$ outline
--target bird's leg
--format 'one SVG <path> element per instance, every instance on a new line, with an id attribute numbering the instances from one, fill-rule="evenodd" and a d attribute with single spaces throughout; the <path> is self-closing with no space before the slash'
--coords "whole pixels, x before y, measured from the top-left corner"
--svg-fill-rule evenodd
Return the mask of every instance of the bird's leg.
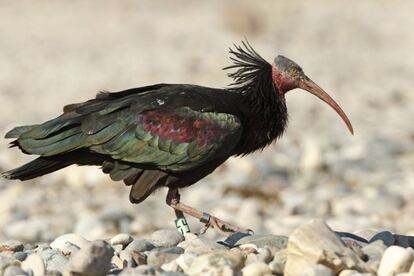
<path id="1" fill-rule="evenodd" d="M 168 193 L 166 199 L 166 203 L 175 210 L 178 219 L 180 217 L 184 217 L 184 213 L 194 217 L 198 219 L 202 222 L 205 223 L 205 227 L 203 228 L 202 233 L 206 231 L 209 226 L 220 232 L 225 234 L 230 233 L 238 232 L 247 233 L 251 233 L 251 230 L 242 229 L 209 214 L 204 212 L 202 212 L 196 209 L 186 205 L 180 202 L 180 195 L 177 188 L 169 188 Z"/>
<path id="2" fill-rule="evenodd" d="M 188 224 L 183 212 L 177 209 L 174 209 L 176 216 L 176 218 L 175 223 L 177 228 L 181 233 L 183 235 L 191 232 Z M 170 204 L 175 204 L 179 203 L 180 199 L 180 194 L 178 193 L 178 189 L 176 189 L 170 193 L 170 189 L 167 195 L 166 201 L 168 205 L 173 206 Z"/>

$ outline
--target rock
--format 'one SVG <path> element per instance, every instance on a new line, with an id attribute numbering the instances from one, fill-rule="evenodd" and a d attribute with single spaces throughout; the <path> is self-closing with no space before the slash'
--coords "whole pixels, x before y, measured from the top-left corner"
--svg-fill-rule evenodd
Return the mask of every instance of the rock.
<path id="1" fill-rule="evenodd" d="M 151 236 L 151 240 L 154 245 L 158 247 L 173 247 L 175 246 L 184 240 L 184 238 L 177 230 L 164 229 L 153 232 Z"/>
<path id="2" fill-rule="evenodd" d="M 20 266 L 20 262 L 15 259 L 11 257 L 0 255 L 0 275 L 5 271 L 7 267 L 12 266 Z"/>
<path id="3" fill-rule="evenodd" d="M 77 253 L 80 249 L 78 246 L 68 241 L 63 245 L 63 246 L 59 248 L 59 250 L 63 255 L 68 256 L 72 256 Z"/>
<path id="4" fill-rule="evenodd" d="M 395 240 L 394 236 L 391 232 L 387 231 L 383 231 L 374 235 L 369 241 L 371 243 L 378 240 L 382 240 L 384 244 L 388 247 L 395 244 Z"/>
<path id="5" fill-rule="evenodd" d="M 141 253 L 136 251 L 132 251 L 122 250 L 123 251 L 119 252 L 119 259 L 120 257 L 121 261 L 125 261 L 127 263 L 127 267 L 134 267 L 138 265 L 136 264 L 146 264 L 146 257 L 145 255 Z M 133 257 L 133 253 L 140 254 L 138 255 L 142 256 L 144 262 L 140 263 L 136 262 Z"/>
<path id="6" fill-rule="evenodd" d="M 122 271 L 120 274 L 117 275 L 121 276 L 128 276 L 147 275 L 154 275 L 156 274 L 156 270 L 154 267 L 146 265 L 141 265 L 141 266 L 134 268 L 127 268 L 123 270 Z"/>
<path id="7" fill-rule="evenodd" d="M 270 276 L 272 273 L 271 269 L 268 266 L 268 265 L 262 262 L 254 262 L 256 263 L 252 263 L 246 266 L 242 269 L 243 276 L 266 276 L 264 275 Z"/>
<path id="8" fill-rule="evenodd" d="M 177 245 L 179 247 L 184 248 L 186 254 L 187 253 L 193 253 L 197 255 L 199 255 L 211 252 L 217 250 L 226 250 L 227 248 L 223 245 L 217 243 L 204 237 L 198 237 L 198 238 L 191 240 L 187 240 L 182 242 Z"/>
<path id="9" fill-rule="evenodd" d="M 273 258 L 271 250 L 267 247 L 263 247 L 265 248 L 261 248 L 258 250 L 258 254 L 257 256 L 259 261 L 268 264 L 272 259 Z"/>
<path id="10" fill-rule="evenodd" d="M 39 254 L 42 258 L 46 268 L 46 271 L 57 271 L 61 273 L 63 273 L 66 265 L 68 261 L 65 257 L 58 252 L 54 250 L 50 249 L 46 249 Z"/>
<path id="11" fill-rule="evenodd" d="M 114 254 L 113 248 L 107 243 L 103 241 L 94 241 L 81 248 L 81 250 L 75 254 L 69 262 L 66 268 L 66 272 L 70 274 L 82 273 L 86 275 L 94 276 L 105 275 L 107 271 L 111 268 L 111 259 Z"/>
<path id="12" fill-rule="evenodd" d="M 172 260 L 171 262 L 163 264 L 162 266 L 161 264 L 161 269 L 168 272 L 177 272 L 181 269 L 180 268 L 177 262 L 176 263 L 176 259 Z"/>
<path id="13" fill-rule="evenodd" d="M 180 272 L 170 271 L 163 271 L 165 272 L 161 272 L 160 275 L 161 276 L 187 276 L 189 275 Z"/>
<path id="14" fill-rule="evenodd" d="M 339 274 L 339 276 L 374 276 L 377 274 L 371 273 L 361 273 L 355 270 L 349 270 L 348 269 L 341 271 Z"/>
<path id="15" fill-rule="evenodd" d="M 287 251 L 286 249 L 282 249 L 275 254 L 272 261 L 269 263 L 269 267 L 274 274 L 283 274 L 285 267 L 287 256 Z"/>
<path id="16" fill-rule="evenodd" d="M 30 254 L 26 259 L 26 260 L 22 262 L 21 267 L 22 269 L 27 271 L 29 269 L 33 271 L 33 275 L 36 276 L 44 276 L 46 271 L 44 263 L 40 255 L 36 254 Z"/>
<path id="17" fill-rule="evenodd" d="M 22 251 L 24 248 L 23 244 L 21 242 L 14 240 L 9 240 L 0 243 L 0 252 L 4 251 L 8 251 L 17 252 Z"/>
<path id="18" fill-rule="evenodd" d="M 319 264 L 315 265 L 313 265 L 305 268 L 302 273 L 301 276 L 335 276 L 336 274 L 329 268 L 323 265 Z"/>
<path id="19" fill-rule="evenodd" d="M 236 244 L 236 245 L 249 244 L 247 243 L 254 244 L 259 248 L 262 247 L 267 246 L 276 248 L 279 250 L 287 247 L 288 239 L 286 236 L 268 235 L 250 235 L 252 236 L 247 236 L 240 239 Z"/>
<path id="20" fill-rule="evenodd" d="M 188 271 L 192 265 L 192 264 L 197 257 L 197 255 L 193 253 L 185 253 L 181 255 L 180 255 L 175 261 L 180 268 L 184 271 Z"/>
<path id="21" fill-rule="evenodd" d="M 114 246 L 115 245 L 121 245 L 125 248 L 128 244 L 132 242 L 133 240 L 132 236 L 131 236 L 128 234 L 122 233 L 115 236 L 110 240 L 110 244 Z"/>
<path id="22" fill-rule="evenodd" d="M 321 220 L 312 220 L 312 221 L 299 227 L 293 231 L 289 238 L 287 250 L 287 260 L 284 272 L 286 276 L 293 275 L 300 275 L 306 267 L 318 264 L 323 264 L 332 270 L 335 274 L 344 269 L 356 269 L 360 271 L 372 271 L 372 269 L 366 264 L 350 249 L 346 247 L 338 236 Z"/>
<path id="23" fill-rule="evenodd" d="M 259 249 L 256 245 L 251 243 L 246 243 L 248 244 L 243 244 L 237 247 L 245 253 L 247 254 L 252 253 L 257 253 Z"/>
<path id="24" fill-rule="evenodd" d="M 163 264 L 168 263 L 176 259 L 181 255 L 178 254 L 161 252 L 157 251 L 150 251 L 147 258 L 147 264 L 156 267 L 161 267 Z"/>
<path id="25" fill-rule="evenodd" d="M 413 263 L 414 259 L 414 250 L 411 248 L 404 248 L 397 246 L 389 246 L 385 251 L 383 255 L 377 272 L 379 276 L 391 276 L 397 274 L 397 273 L 408 272 Z"/>
<path id="26" fill-rule="evenodd" d="M 13 254 L 13 257 L 18 260 L 22 262 L 23 261 L 27 258 L 27 253 L 25 252 L 17 252 Z"/>
<path id="27" fill-rule="evenodd" d="M 132 251 L 131 254 L 132 259 L 135 264 L 139 266 L 140 265 L 147 264 L 147 257 L 144 253 L 140 252 Z M 129 265 L 129 262 L 128 263 Z"/>
<path id="28" fill-rule="evenodd" d="M 378 240 L 374 242 L 373 242 L 362 248 L 363 253 L 367 256 L 368 260 L 367 259 L 367 263 L 373 270 L 377 271 L 381 261 L 383 254 L 387 247 L 384 244 L 382 240 Z"/>
<path id="29" fill-rule="evenodd" d="M 134 251 L 141 252 L 150 251 L 156 247 L 153 243 L 147 240 L 133 240 L 125 249 L 125 250 L 130 251 Z"/>
<path id="30" fill-rule="evenodd" d="M 226 273 L 233 273 L 233 270 L 240 270 L 243 265 L 244 259 L 241 253 L 237 251 L 219 250 L 214 252 L 198 256 L 193 261 L 191 266 L 188 270 L 184 270 L 184 272 L 190 275 L 205 275 L 210 274 L 217 275 L 221 275 Z M 234 275 L 230 274 L 228 275 Z"/>
<path id="31" fill-rule="evenodd" d="M 68 254 L 75 253 L 77 250 L 72 246 L 74 245 L 78 247 L 78 248 L 82 248 L 88 245 L 90 242 L 84 238 L 79 235 L 75 234 L 66 234 L 61 236 L 60 236 L 53 241 L 50 245 L 51 248 L 60 250 L 63 254 L 67 255 Z"/>
<path id="32" fill-rule="evenodd" d="M 259 262 L 257 254 L 253 253 L 249 253 L 249 255 L 248 253 L 245 259 L 245 265 L 247 265 L 253 263 Z M 245 254 L 244 251 L 243 253 Z"/>
<path id="33" fill-rule="evenodd" d="M 8 266 L 5 270 L 3 276 L 23 276 L 28 275 L 24 270 L 17 266 Z"/>
<path id="34" fill-rule="evenodd" d="M 414 237 L 412 236 L 408 236 L 395 234 L 393 235 L 395 240 L 394 246 L 395 245 L 397 245 L 403 247 L 409 247 L 414 248 Z"/>
<path id="35" fill-rule="evenodd" d="M 182 254 L 184 253 L 184 249 L 180 247 L 176 246 L 175 247 L 163 248 L 155 248 L 152 250 L 150 251 L 154 251 L 166 253 L 178 254 Z"/>
<path id="36" fill-rule="evenodd" d="M 126 268 L 128 264 L 126 260 L 125 259 L 121 259 L 121 258 L 115 255 L 115 256 L 112 257 L 111 262 L 111 263 L 116 265 L 117 267 L 118 268 L 122 268 L 120 269 Z"/>

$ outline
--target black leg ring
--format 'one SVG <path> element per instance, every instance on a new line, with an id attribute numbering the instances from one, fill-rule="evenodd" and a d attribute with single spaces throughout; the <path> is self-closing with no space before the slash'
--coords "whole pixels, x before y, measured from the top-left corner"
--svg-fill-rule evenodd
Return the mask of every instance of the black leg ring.
<path id="1" fill-rule="evenodd" d="M 203 214 L 201 218 L 200 217 L 200 222 L 205 223 L 205 224 L 209 223 L 210 218 L 211 216 L 207 213 L 203 212 Z"/>

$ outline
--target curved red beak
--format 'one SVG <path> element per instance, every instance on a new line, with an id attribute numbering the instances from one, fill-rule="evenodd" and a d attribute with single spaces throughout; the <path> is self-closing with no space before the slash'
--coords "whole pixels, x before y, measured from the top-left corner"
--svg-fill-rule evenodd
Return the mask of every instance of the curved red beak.
<path id="1" fill-rule="evenodd" d="M 309 92 L 310 93 L 316 96 L 333 108 L 339 115 L 343 120 L 347 126 L 347 127 L 352 135 L 354 133 L 352 125 L 347 116 L 341 108 L 326 92 L 310 79 L 306 76 L 301 78 L 298 84 L 298 87 Z"/>

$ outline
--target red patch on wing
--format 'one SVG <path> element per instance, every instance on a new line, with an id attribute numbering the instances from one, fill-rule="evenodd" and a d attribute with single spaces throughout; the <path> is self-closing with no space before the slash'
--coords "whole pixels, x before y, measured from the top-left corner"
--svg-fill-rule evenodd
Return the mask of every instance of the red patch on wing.
<path id="1" fill-rule="evenodd" d="M 189 143 L 196 141 L 197 145 L 202 145 L 210 143 L 213 143 L 219 139 L 222 134 L 223 128 L 219 126 L 216 122 L 206 119 L 201 119 L 190 115 L 186 116 L 180 115 L 165 111 L 163 112 L 150 111 L 137 115 L 137 122 L 143 125 L 144 130 L 149 132 L 154 136 L 159 136 L 162 140 L 167 140 L 171 139 L 174 143 Z"/>

